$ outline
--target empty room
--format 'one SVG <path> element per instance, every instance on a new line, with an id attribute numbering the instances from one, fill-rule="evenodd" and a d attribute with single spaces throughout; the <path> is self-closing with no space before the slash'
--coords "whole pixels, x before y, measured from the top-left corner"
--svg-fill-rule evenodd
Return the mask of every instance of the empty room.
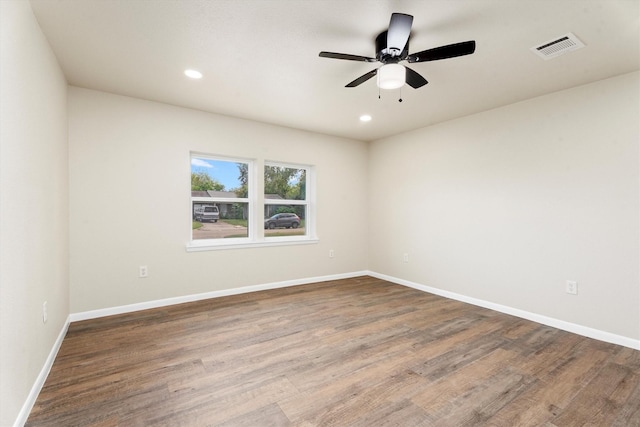
<path id="1" fill-rule="evenodd" d="M 640 426 L 640 0 L 1 0 L 0 5 L 0 426 Z"/>

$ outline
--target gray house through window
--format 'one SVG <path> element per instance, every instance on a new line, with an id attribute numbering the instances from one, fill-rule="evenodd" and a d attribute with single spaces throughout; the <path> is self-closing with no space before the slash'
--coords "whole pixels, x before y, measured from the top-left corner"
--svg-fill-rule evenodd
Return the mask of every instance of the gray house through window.
<path id="1" fill-rule="evenodd" d="M 205 206 L 218 206 L 220 215 L 220 219 L 237 218 L 247 219 L 246 207 L 239 208 L 233 203 L 222 203 L 215 200 L 220 198 L 231 199 L 238 198 L 235 192 L 207 190 L 208 191 L 191 191 L 192 209 L 192 219 L 195 219 L 195 210 Z M 269 205 L 267 200 L 282 200 L 283 198 L 277 194 L 265 194 L 264 218 L 267 218 L 277 213 L 278 205 Z"/>
<path id="2" fill-rule="evenodd" d="M 239 217 L 246 220 L 247 214 L 241 207 L 242 212 L 239 212 L 237 207 L 232 203 L 223 203 L 214 200 L 222 198 L 231 199 L 238 198 L 235 192 L 221 191 L 208 190 L 206 191 L 191 191 L 192 209 L 192 219 L 195 219 L 195 210 L 205 206 L 218 206 L 220 215 L 220 219 L 231 218 L 235 218 Z"/>
<path id="3" fill-rule="evenodd" d="M 278 209 L 279 205 L 277 205 L 267 204 L 269 200 L 283 200 L 283 199 L 280 195 L 276 194 L 265 194 L 264 197 L 265 201 L 264 210 L 264 218 L 268 218 L 276 214 Z"/>

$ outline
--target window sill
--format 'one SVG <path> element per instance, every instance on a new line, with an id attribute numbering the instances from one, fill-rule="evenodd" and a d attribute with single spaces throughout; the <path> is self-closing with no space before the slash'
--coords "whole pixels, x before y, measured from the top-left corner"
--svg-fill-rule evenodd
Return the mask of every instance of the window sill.
<path id="1" fill-rule="evenodd" d="M 193 252 L 219 250 L 238 249 L 277 246 L 282 246 L 301 245 L 316 244 L 319 242 L 319 238 L 311 238 L 307 237 L 299 238 L 283 237 L 285 238 L 274 237 L 267 240 L 259 241 L 246 241 L 229 243 L 206 240 L 198 241 L 192 241 L 186 245 L 186 252 Z"/>

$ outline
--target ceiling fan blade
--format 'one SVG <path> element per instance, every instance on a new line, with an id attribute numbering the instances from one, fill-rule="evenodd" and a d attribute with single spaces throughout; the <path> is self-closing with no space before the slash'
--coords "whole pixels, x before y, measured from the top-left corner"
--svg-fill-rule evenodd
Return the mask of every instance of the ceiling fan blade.
<path id="1" fill-rule="evenodd" d="M 474 53 L 476 44 L 475 41 L 467 41 L 465 42 L 457 43 L 430 49 L 409 55 L 407 61 L 410 63 L 422 62 L 438 60 L 467 55 Z"/>
<path id="2" fill-rule="evenodd" d="M 378 62 L 375 58 L 366 57 L 357 55 L 345 54 L 341 53 L 327 52 L 323 51 L 319 53 L 320 58 L 321 57 L 346 60 L 358 61 L 369 62 Z"/>
<path id="3" fill-rule="evenodd" d="M 401 54 L 405 47 L 409 38 L 412 26 L 413 16 L 399 13 L 393 13 L 390 22 L 387 34 L 387 48 L 392 55 L 393 56 L 398 56 Z"/>
<path id="4" fill-rule="evenodd" d="M 413 88 L 417 89 L 427 84 L 429 82 L 425 78 L 415 71 L 405 66 L 406 70 L 406 83 Z"/>
<path id="5" fill-rule="evenodd" d="M 359 77 L 345 86 L 346 87 L 355 87 L 365 82 L 376 75 L 379 69 L 375 69 Z"/>

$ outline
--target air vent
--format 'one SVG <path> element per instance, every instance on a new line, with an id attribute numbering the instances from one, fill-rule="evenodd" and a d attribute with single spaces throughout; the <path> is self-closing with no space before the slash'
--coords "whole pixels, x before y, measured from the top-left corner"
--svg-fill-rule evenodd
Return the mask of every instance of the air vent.
<path id="1" fill-rule="evenodd" d="M 582 48 L 585 46 L 574 34 L 568 32 L 568 34 L 546 42 L 540 45 L 529 48 L 535 53 L 542 58 L 546 60 L 554 58 L 566 53 Z"/>

